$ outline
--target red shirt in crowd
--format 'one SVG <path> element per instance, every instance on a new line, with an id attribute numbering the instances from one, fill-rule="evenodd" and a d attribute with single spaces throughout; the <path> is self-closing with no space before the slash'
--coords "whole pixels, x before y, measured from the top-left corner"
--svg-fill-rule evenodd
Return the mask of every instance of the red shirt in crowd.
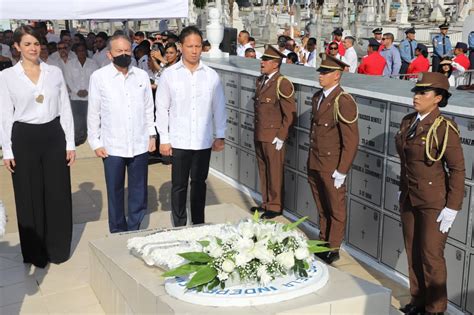
<path id="1" fill-rule="evenodd" d="M 468 70 L 470 66 L 470 62 L 468 58 L 465 54 L 461 54 L 457 56 L 452 60 L 462 66 L 466 70 Z"/>
<path id="2" fill-rule="evenodd" d="M 428 72 L 429 70 L 430 64 L 429 60 L 422 55 L 421 54 L 413 60 L 409 65 L 408 69 L 407 70 L 407 74 L 416 74 L 422 72 Z M 417 76 L 409 76 L 409 78 L 413 78 Z"/>
<path id="3" fill-rule="evenodd" d="M 381 56 L 379 52 L 374 52 L 362 58 L 361 62 L 358 68 L 358 73 L 362 74 L 371 75 L 383 75 L 383 71 L 386 64 L 386 59 L 382 56 Z"/>

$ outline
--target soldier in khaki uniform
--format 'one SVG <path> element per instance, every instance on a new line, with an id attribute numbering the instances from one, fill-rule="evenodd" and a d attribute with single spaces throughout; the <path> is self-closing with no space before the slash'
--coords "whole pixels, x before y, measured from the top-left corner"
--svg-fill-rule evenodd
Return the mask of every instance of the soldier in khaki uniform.
<path id="1" fill-rule="evenodd" d="M 260 207 L 252 207 L 250 211 L 264 212 L 262 217 L 269 219 L 282 214 L 283 204 L 283 177 L 285 148 L 284 143 L 288 136 L 289 129 L 295 120 L 296 106 L 294 96 L 294 88 L 291 82 L 285 77 L 281 75 L 279 71 L 284 55 L 271 45 L 267 45 L 266 49 L 261 59 L 261 75 L 256 82 L 255 109 L 255 130 L 254 137 L 256 154 L 261 185 L 262 203 Z"/>
<path id="2" fill-rule="evenodd" d="M 313 95 L 312 106 L 312 115 L 310 139 L 310 150 L 308 160 L 308 180 L 319 212 L 320 234 L 320 239 L 327 241 L 332 248 L 340 247 L 345 233 L 346 213 L 346 193 L 345 178 L 350 169 L 356 154 L 359 140 L 359 136 L 357 120 L 357 106 L 352 96 L 344 91 L 339 84 L 343 70 L 349 66 L 337 58 L 321 53 L 322 65 L 316 70 L 320 72 L 319 82 L 322 89 Z M 329 264 L 340 258 L 338 250 L 317 255 Z"/>
<path id="3" fill-rule="evenodd" d="M 420 75 L 415 87 L 411 90 L 415 93 L 413 100 L 415 112 L 404 117 L 401 123 L 400 130 L 395 137 L 397 150 L 401 161 L 400 190 L 399 197 L 404 240 L 408 259 L 411 302 L 401 309 L 405 314 L 441 314 L 447 309 L 447 293 L 446 284 L 447 276 L 444 251 L 449 229 L 462 205 L 464 193 L 464 182 L 465 170 L 463 153 L 460 141 L 459 130 L 455 122 L 441 115 L 439 107 L 445 107 L 450 96 L 448 79 L 440 73 L 425 72 Z"/>

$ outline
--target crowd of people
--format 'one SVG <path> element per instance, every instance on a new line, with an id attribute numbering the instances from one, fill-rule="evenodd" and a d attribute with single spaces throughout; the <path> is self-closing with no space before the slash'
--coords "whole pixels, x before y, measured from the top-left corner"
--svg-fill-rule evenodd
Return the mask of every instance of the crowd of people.
<path id="1" fill-rule="evenodd" d="M 459 42 L 453 47 L 448 35 L 449 23 L 439 24 L 440 33 L 434 36 L 432 42 L 433 50 L 431 63 L 428 57 L 428 46 L 416 42 L 416 31 L 413 26 L 405 30 L 406 37 L 396 46 L 395 41 L 395 34 L 388 32 L 383 33 L 383 28 L 379 27 L 372 30 L 373 37 L 368 39 L 367 50 L 367 55 L 363 56 L 360 61 L 355 50 L 356 38 L 352 36 L 343 36 L 344 29 L 336 28 L 332 33 L 332 41 L 324 44 L 326 53 L 343 61 L 348 65 L 346 72 L 403 79 L 415 81 L 418 73 L 429 71 L 444 73 L 448 78 L 452 87 L 470 83 L 464 76 L 465 71 L 474 69 L 474 31 L 469 35 L 468 43 Z M 298 39 L 299 43 L 287 35 L 279 35 L 277 45 L 280 52 L 285 55 L 283 62 L 289 64 L 303 65 L 316 68 L 317 53 L 316 48 L 316 39 L 306 34 Z M 261 57 L 255 49 L 255 41 L 248 31 L 242 30 L 238 37 L 237 56 L 260 59 Z"/>
<path id="2" fill-rule="evenodd" d="M 49 263 L 61 263 L 69 259 L 72 233 L 72 209 L 70 168 L 74 163 L 76 146 L 87 140 L 94 153 L 103 161 L 107 192 L 109 229 L 111 233 L 138 230 L 147 210 L 148 154 L 157 150 L 164 156 L 172 156 L 171 181 L 171 219 L 174 226 L 205 223 L 206 183 L 212 151 L 221 151 L 225 148 L 226 111 L 223 85 L 216 71 L 201 61 L 201 53 L 209 48 L 200 31 L 194 26 L 185 27 L 179 36 L 167 31 L 147 39 L 143 32 L 133 33 L 133 43 L 129 35 L 118 31 L 110 37 L 102 32 L 85 36 L 62 32 L 56 45 L 41 23 L 37 27 L 23 26 L 12 32 L 3 32 L 2 42 L 15 48 L 6 62 L 11 64 L 0 72 L 0 136 L 5 167 L 12 174 L 21 248 L 24 262 L 43 268 Z M 447 276 L 443 252 L 449 230 L 463 202 L 465 166 L 458 127 L 455 122 L 441 114 L 439 108 L 448 105 L 451 76 L 458 64 L 466 70 L 465 45 L 455 45 L 453 60 L 438 55 L 440 71 L 426 72 L 426 47 L 415 42 L 413 29 L 407 30 L 407 38 L 397 49 L 393 44 L 393 35 L 376 28 L 367 48 L 368 54 L 358 65 L 353 36 L 342 38 L 342 29 L 337 29 L 325 52 L 316 53 L 316 39 L 308 37 L 302 51 L 296 51 L 296 42 L 286 36 L 279 36 L 277 46 L 267 45 L 259 58 L 250 34 L 244 31 L 239 34 L 238 55 L 261 59 L 254 100 L 254 140 L 262 197 L 261 204 L 249 210 L 262 212 L 262 218 L 269 219 L 282 215 L 283 207 L 284 164 L 287 138 L 296 117 L 295 89 L 291 81 L 279 72 L 283 62 L 315 67 L 321 88 L 313 95 L 308 161 L 308 181 L 319 213 L 320 239 L 328 243 L 332 250 L 316 255 L 328 264 L 338 260 L 346 225 L 346 179 L 356 155 L 359 141 L 357 102 L 339 85 L 343 74 L 347 71 L 398 77 L 401 69 L 416 78 L 413 101 L 415 112 L 404 117 L 395 139 L 402 166 L 399 196 L 404 239 L 408 258 L 411 300 L 402 310 L 405 314 L 439 314 L 447 308 L 446 280 Z M 450 50 L 447 38 L 434 37 L 440 50 L 447 54 Z M 191 219 L 186 216 L 187 193 L 190 182 Z M 125 214 L 125 175 L 128 179 L 128 215 Z"/>

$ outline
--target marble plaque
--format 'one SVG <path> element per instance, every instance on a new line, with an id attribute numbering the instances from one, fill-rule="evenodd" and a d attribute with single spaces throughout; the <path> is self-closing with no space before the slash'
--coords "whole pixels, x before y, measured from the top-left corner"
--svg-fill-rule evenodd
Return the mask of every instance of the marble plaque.
<path id="1" fill-rule="evenodd" d="M 363 151 L 358 151 L 357 155 L 352 165 L 350 190 L 351 194 L 357 196 L 378 206 L 381 206 L 382 187 L 383 177 L 383 158 L 373 154 L 367 153 Z"/>
<path id="2" fill-rule="evenodd" d="M 246 113 L 241 113 L 240 116 L 240 145 L 246 149 L 250 149 L 253 153 L 255 151 L 254 136 L 254 116 Z"/>
<path id="3" fill-rule="evenodd" d="M 315 87 L 303 86 L 298 86 L 299 90 L 298 105 L 298 126 L 309 130 L 311 126 L 312 102 L 312 98 L 314 94 L 319 90 Z"/>
<path id="4" fill-rule="evenodd" d="M 359 142 L 360 146 L 383 153 L 384 152 L 385 138 L 386 113 L 387 109 L 387 103 L 382 101 L 369 99 L 361 97 L 356 97 L 359 113 L 358 118 L 359 135 L 360 139 Z"/>
<path id="5" fill-rule="evenodd" d="M 411 112 L 413 112 L 413 108 L 405 105 L 391 103 L 390 106 L 389 124 L 388 143 L 388 154 L 392 156 L 398 156 L 397 151 L 396 153 L 395 139 L 394 137 L 400 128 L 400 124 L 404 116 L 405 116 Z"/>
<path id="6" fill-rule="evenodd" d="M 240 108 L 247 111 L 254 112 L 254 102 L 256 83 L 256 78 L 252 76 L 242 74 L 240 77 Z"/>

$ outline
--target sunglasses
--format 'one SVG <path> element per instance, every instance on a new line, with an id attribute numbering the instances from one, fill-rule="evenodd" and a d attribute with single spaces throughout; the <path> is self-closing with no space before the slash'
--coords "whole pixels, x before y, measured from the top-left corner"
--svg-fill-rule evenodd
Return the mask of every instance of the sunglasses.
<path id="1" fill-rule="evenodd" d="M 383 38 L 380 40 L 387 40 L 387 38 Z"/>
<path id="2" fill-rule="evenodd" d="M 338 47 L 330 47 L 329 50 L 338 50 Z"/>

